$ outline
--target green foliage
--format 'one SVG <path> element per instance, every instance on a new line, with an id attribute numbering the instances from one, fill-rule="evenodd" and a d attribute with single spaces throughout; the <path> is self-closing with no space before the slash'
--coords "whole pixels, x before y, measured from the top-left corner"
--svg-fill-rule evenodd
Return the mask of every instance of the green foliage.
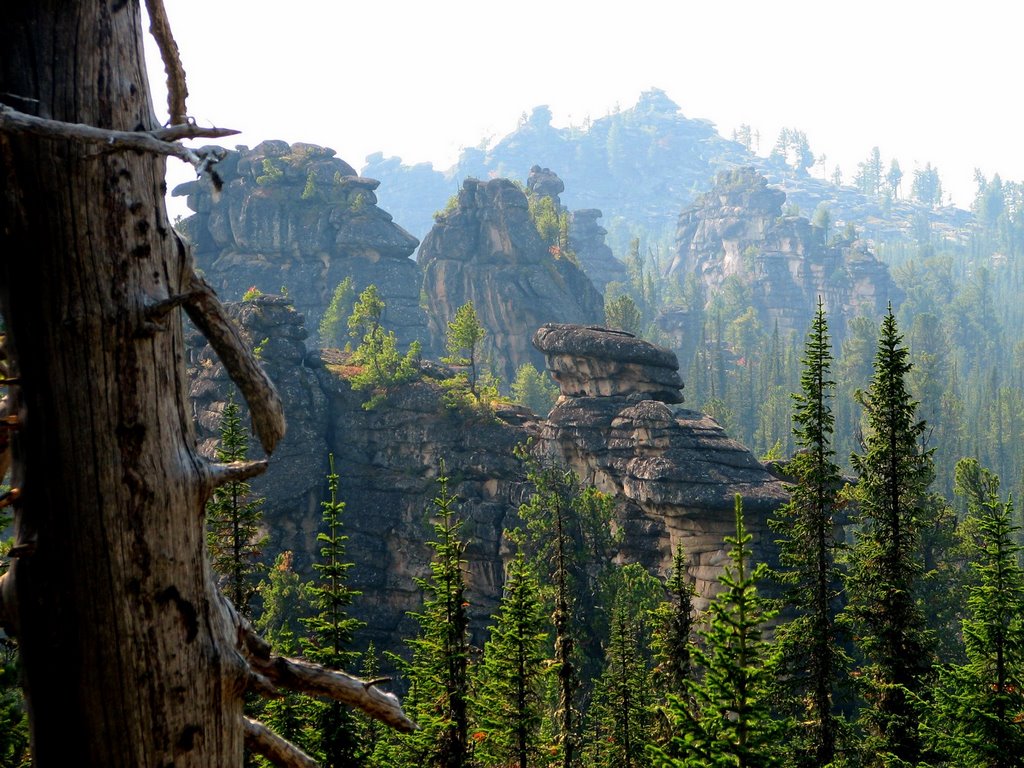
<path id="1" fill-rule="evenodd" d="M 703 644 L 694 649 L 694 658 L 704 674 L 700 682 L 688 681 L 686 696 L 671 696 L 667 710 L 675 732 L 667 747 L 651 747 L 652 762 L 659 768 L 757 767 L 783 765 L 778 755 L 786 723 L 774 720 L 767 700 L 772 677 L 770 651 L 762 638 L 762 624 L 774 616 L 757 592 L 756 582 L 765 573 L 763 565 L 751 568 L 750 536 L 744 527 L 741 500 L 738 494 L 735 499 L 736 537 L 727 537 L 730 561 L 720 579 L 723 589 L 709 606 L 707 628 L 702 631 Z"/>
<path id="2" fill-rule="evenodd" d="M 849 672 L 836 617 L 839 605 L 841 576 L 836 555 L 840 545 L 834 538 L 842 479 L 832 446 L 833 419 L 830 403 L 835 385 L 831 378 L 831 343 L 824 309 L 821 301 L 805 344 L 800 393 L 795 394 L 794 434 L 798 451 L 785 469 L 792 480 L 790 500 L 768 524 L 780 538 L 780 568 L 774 575 L 784 589 L 784 601 L 795 610 L 791 618 L 776 630 L 780 702 L 780 709 L 801 722 L 787 742 L 791 765 L 822 766 L 832 763 L 836 756 L 837 740 L 844 724 L 836 712 L 836 691 Z"/>
<path id="3" fill-rule="evenodd" d="M 622 294 L 605 302 L 605 322 L 608 327 L 628 332 L 636 336 L 641 336 L 643 318 L 633 299 L 627 294 Z"/>
<path id="4" fill-rule="evenodd" d="M 301 200 L 308 200 L 314 198 L 316 195 L 317 190 L 316 183 L 316 172 L 312 169 L 310 169 L 307 174 L 306 180 L 303 191 L 301 195 Z"/>
<path id="5" fill-rule="evenodd" d="M 243 616 L 252 618 L 253 607 L 252 602 L 257 590 L 258 577 L 266 569 L 260 559 L 267 537 L 261 533 L 263 498 L 253 496 L 249 483 L 242 481 L 232 481 L 216 488 L 206 505 L 207 529 L 207 546 L 218 585 Z M 228 463 L 245 460 L 248 447 L 248 432 L 241 422 L 239 408 L 232 395 L 228 400 L 221 415 L 220 440 L 216 453 L 218 462 Z"/>
<path id="6" fill-rule="evenodd" d="M 413 615 L 419 625 L 419 634 L 406 642 L 412 650 L 412 659 L 401 666 L 410 687 L 403 704 L 406 713 L 418 724 L 418 730 L 408 735 L 389 735 L 380 741 L 374 756 L 375 763 L 396 768 L 458 768 L 469 764 L 469 692 L 470 652 L 464 566 L 465 545 L 461 537 L 461 522 L 455 516 L 455 500 L 448 491 L 448 480 L 442 463 L 434 506 L 436 519 L 433 525 L 434 539 L 430 544 L 434 551 L 429 578 L 415 580 L 425 596 L 422 611 Z"/>
<path id="7" fill-rule="evenodd" d="M 17 652 L 15 643 L 0 632 L 0 765 L 4 768 L 28 768 L 31 764 L 29 739 L 28 718 L 23 695 L 18 680 Z"/>
<path id="8" fill-rule="evenodd" d="M 527 480 L 534 490 L 527 502 L 519 507 L 519 515 L 525 524 L 526 543 L 537 563 L 540 576 L 552 587 L 554 644 L 553 674 L 556 682 L 555 731 L 558 761 L 565 768 L 570 768 L 577 758 L 581 733 L 579 654 L 583 663 L 585 676 L 599 664 L 601 639 L 607 622 L 600 608 L 608 602 L 599 598 L 608 585 L 611 548 L 614 540 L 611 531 L 612 499 L 591 488 L 582 488 L 575 473 L 550 461 L 540 461 L 521 445 L 515 453 L 526 464 Z"/>
<path id="9" fill-rule="evenodd" d="M 918 202 L 925 205 L 936 207 L 941 205 L 943 194 L 942 186 L 937 167 L 933 168 L 930 162 L 922 169 L 916 169 L 913 176 L 912 189 L 912 197 Z"/>
<path id="10" fill-rule="evenodd" d="M 539 765 L 542 757 L 541 726 L 544 715 L 544 697 L 547 674 L 546 650 L 549 640 L 541 586 L 536 573 L 519 549 L 508 566 L 502 599 L 498 607 L 489 639 L 484 647 L 482 660 L 474 672 L 474 720 L 477 743 L 474 757 L 482 766 Z"/>
<path id="11" fill-rule="evenodd" d="M 263 174 L 256 177 L 255 182 L 260 186 L 272 184 L 283 178 L 283 171 L 269 158 L 264 158 L 262 164 Z"/>
<path id="12" fill-rule="evenodd" d="M 969 614 L 962 624 L 967 656 L 967 664 L 945 667 L 940 670 L 934 709 L 930 719 L 930 731 L 939 752 L 953 764 L 1005 768 L 1024 766 L 1024 647 L 1024 573 L 1018 560 L 1019 547 L 1014 540 L 1015 527 L 1012 523 L 1012 504 L 999 499 L 990 474 L 976 475 L 984 484 L 975 488 L 980 492 L 970 507 L 969 520 L 977 541 L 973 548 L 972 565 L 977 581 L 970 589 L 967 604 Z"/>
<path id="13" fill-rule="evenodd" d="M 682 692 L 694 678 L 692 651 L 697 617 L 693 604 L 694 588 L 686 574 L 686 554 L 682 544 L 678 544 L 673 555 L 673 566 L 663 586 L 665 598 L 655 611 L 652 650 L 657 663 L 653 680 L 655 686 L 663 698 L 672 693 Z"/>
<path id="14" fill-rule="evenodd" d="M 882 323 L 870 389 L 858 395 L 867 417 L 863 454 L 851 457 L 859 480 L 854 494 L 859 506 L 857 541 L 851 553 L 847 589 L 849 600 L 848 613 L 863 660 L 861 682 L 865 704 L 860 717 L 866 736 L 863 744 L 869 765 L 886 765 L 895 760 L 914 765 L 921 758 L 921 742 L 918 730 L 920 713 L 915 700 L 928 684 L 934 646 L 918 598 L 923 562 L 920 524 L 923 519 L 926 490 L 932 479 L 931 455 L 918 444 L 926 425 L 915 418 L 916 405 L 908 392 L 906 378 L 911 366 L 891 308 Z"/>
<path id="15" fill-rule="evenodd" d="M 549 376 L 541 373 L 530 363 L 525 363 L 517 369 L 515 379 L 511 386 L 511 396 L 514 401 L 526 406 L 535 413 L 542 416 L 550 412 L 559 394 L 559 389 L 551 380 Z"/>
<path id="16" fill-rule="evenodd" d="M 348 538 L 343 532 L 342 516 L 346 505 L 338 497 L 339 476 L 335 471 L 333 454 L 328 456 L 329 470 L 327 476 L 329 498 L 321 502 L 323 513 L 323 529 L 316 538 L 321 545 L 318 560 L 312 565 L 317 579 L 308 589 L 315 614 L 303 622 L 309 633 L 302 643 L 305 658 L 332 669 L 352 669 L 359 656 L 351 650 L 355 632 L 365 624 L 348 614 L 348 609 L 357 593 L 347 585 L 347 575 L 353 564 L 346 559 L 346 543 Z M 338 702 L 316 701 L 310 703 L 310 716 L 315 734 L 314 751 L 324 765 L 339 768 L 358 764 L 364 756 L 357 739 L 355 723 L 350 709 Z"/>
<path id="17" fill-rule="evenodd" d="M 344 346 L 348 335 L 348 319 L 352 313 L 355 301 L 355 291 L 352 276 L 348 276 L 334 288 L 331 300 L 322 318 L 318 329 L 321 342 L 325 347 L 340 348 Z"/>
<path id="18" fill-rule="evenodd" d="M 251 301 L 263 295 L 263 292 L 259 288 L 254 285 L 245 291 L 242 297 L 242 301 Z"/>
<path id="19" fill-rule="evenodd" d="M 440 222 L 445 217 L 456 211 L 458 207 L 459 196 L 458 191 L 449 197 L 443 209 L 436 211 L 433 215 L 433 217 L 436 222 Z"/>
<path id="20" fill-rule="evenodd" d="M 349 336 L 362 339 L 352 355 L 351 362 L 362 368 L 350 379 L 353 390 L 370 390 L 372 396 L 362 407 L 367 410 L 373 409 L 384 401 L 389 389 L 415 379 L 418 373 L 417 364 L 421 349 L 419 342 L 413 342 L 405 355 L 399 354 L 396 337 L 393 332 L 385 330 L 381 322 L 385 304 L 375 285 L 370 285 L 360 295 L 348 320 Z"/>
<path id="21" fill-rule="evenodd" d="M 468 367 L 466 381 L 470 395 L 478 402 L 481 400 L 481 393 L 478 389 L 478 368 L 481 363 L 482 343 L 486 335 L 486 331 L 479 319 L 472 301 L 468 301 L 458 309 L 452 321 L 448 323 L 446 338 L 447 357 L 443 358 L 443 362 L 453 366 Z"/>

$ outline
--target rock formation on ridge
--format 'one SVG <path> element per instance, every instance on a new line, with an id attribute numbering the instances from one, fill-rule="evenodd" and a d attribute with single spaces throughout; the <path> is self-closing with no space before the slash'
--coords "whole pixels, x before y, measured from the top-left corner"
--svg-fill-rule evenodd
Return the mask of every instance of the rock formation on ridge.
<path id="1" fill-rule="evenodd" d="M 205 277 L 224 299 L 237 300 L 252 286 L 273 295 L 284 289 L 314 329 L 339 282 L 351 275 L 357 291 L 375 283 L 387 305 L 385 321 L 404 347 L 414 340 L 426 341 L 426 321 L 420 306 L 420 275 L 410 257 L 419 242 L 376 205 L 377 181 L 361 177 L 331 149 L 308 144 L 265 141 L 253 149 L 239 147 L 217 165 L 225 186 L 218 193 L 207 178 L 179 185 L 172 194 L 185 197 L 194 214 L 180 222 L 178 228 L 192 243 L 194 256 Z"/>

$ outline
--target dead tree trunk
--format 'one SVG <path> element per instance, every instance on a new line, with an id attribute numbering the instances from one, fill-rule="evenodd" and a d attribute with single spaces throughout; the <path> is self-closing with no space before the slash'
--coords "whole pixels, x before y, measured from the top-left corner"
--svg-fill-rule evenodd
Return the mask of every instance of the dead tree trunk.
<path id="1" fill-rule="evenodd" d="M 82 766 L 240 766 L 245 738 L 259 750 L 261 727 L 242 719 L 243 691 L 254 683 L 307 689 L 318 670 L 271 656 L 216 591 L 204 553 L 203 508 L 211 489 L 227 476 L 254 474 L 262 464 L 213 466 L 197 454 L 185 381 L 180 306 L 212 340 L 250 402 L 256 429 L 269 452 L 284 428 L 276 395 L 224 316 L 213 294 L 192 271 L 190 257 L 170 227 L 164 207 L 164 158 L 129 148 L 119 139 L 91 140 L 84 128 L 128 132 L 158 142 L 167 136 L 154 116 L 143 62 L 139 0 L 5 3 L 0 14 L 0 301 L 17 376 L 18 419 L 12 468 L 17 556 L 0 585 L 0 620 L 19 642 L 36 766 L 65 765 L 69 748 Z M 321 692 L 373 709 L 402 728 L 410 725 L 386 694 L 330 674 L 311 685 Z"/>

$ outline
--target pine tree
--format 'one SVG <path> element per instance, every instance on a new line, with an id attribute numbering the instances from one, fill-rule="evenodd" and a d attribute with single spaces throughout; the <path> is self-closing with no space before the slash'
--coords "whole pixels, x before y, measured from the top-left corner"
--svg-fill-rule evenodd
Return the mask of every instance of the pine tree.
<path id="1" fill-rule="evenodd" d="M 399 353 L 397 340 L 394 333 L 385 329 L 382 323 L 385 304 L 375 285 L 369 285 L 359 296 L 348 320 L 349 334 L 353 339 L 362 339 L 350 358 L 352 363 L 363 368 L 350 378 L 351 386 L 357 390 L 368 390 L 372 393 L 370 399 L 362 407 L 370 411 L 385 400 L 389 388 L 413 379 L 416 375 L 416 363 L 421 351 L 420 342 L 413 342 L 404 356 Z"/>
<path id="2" fill-rule="evenodd" d="M 528 480 L 535 489 L 528 501 L 519 507 L 519 515 L 526 524 L 527 542 L 536 554 L 540 574 L 551 584 L 553 604 L 552 621 L 554 640 L 553 674 L 556 680 L 557 696 L 554 713 L 559 763 L 565 768 L 572 768 L 578 754 L 581 720 L 578 699 L 582 684 L 578 665 L 581 659 L 589 668 L 598 665 L 601 632 L 600 601 L 595 598 L 601 588 L 601 565 L 610 562 L 611 530 L 611 499 L 591 488 L 582 488 L 575 473 L 555 463 L 538 461 L 525 448 L 517 450 L 517 455 L 526 463 Z"/>
<path id="3" fill-rule="evenodd" d="M 696 616 L 692 600 L 695 589 L 686 574 L 686 556 L 683 544 L 678 544 L 674 552 L 672 569 L 664 585 L 667 598 L 656 610 L 653 648 L 657 664 L 654 677 L 655 686 L 663 697 L 670 693 L 682 693 L 694 676 L 692 656 Z"/>
<path id="4" fill-rule="evenodd" d="M 836 689 L 847 676 L 847 659 L 841 647 L 837 618 L 841 577 L 836 561 L 835 517 L 842 478 L 833 457 L 832 438 L 834 421 L 830 405 L 834 383 L 830 377 L 832 359 L 828 325 L 821 300 L 805 344 L 800 393 L 792 395 L 796 406 L 794 417 L 797 452 L 786 468 L 792 481 L 790 500 L 768 524 L 780 537 L 780 569 L 773 574 L 784 588 L 784 603 L 790 607 L 792 618 L 776 630 L 782 710 L 799 718 L 800 725 L 795 739 L 788 740 L 794 765 L 823 766 L 834 761 L 842 720 L 836 713 Z"/>
<path id="5" fill-rule="evenodd" d="M 866 736 L 863 744 L 869 765 L 915 764 L 921 758 L 921 742 L 918 730 L 920 710 L 916 700 L 926 687 L 932 666 L 932 640 L 917 596 L 923 565 L 919 523 L 932 471 L 930 451 L 922 450 L 918 442 L 926 426 L 915 418 L 915 405 L 907 389 L 908 355 L 890 308 L 882 323 L 870 388 L 857 397 L 868 417 L 863 454 L 851 457 L 859 481 L 854 494 L 859 507 L 857 540 L 851 553 L 846 590 L 849 597 L 848 612 L 863 661 L 861 673 L 864 706 L 859 717 Z"/>
<path id="6" fill-rule="evenodd" d="M 764 564 L 751 568 L 750 536 L 744 527 L 741 500 L 738 494 L 735 499 L 736 537 L 728 537 L 730 563 L 719 579 L 724 588 L 711 603 L 707 614 L 708 627 L 700 632 L 704 644 L 694 649 L 695 662 L 703 671 L 703 679 L 686 686 L 693 706 L 681 696 L 670 696 L 668 714 L 676 730 L 668 747 L 652 747 L 650 753 L 657 768 L 758 768 L 781 765 L 778 754 L 784 723 L 773 719 L 768 700 L 771 677 L 770 649 L 762 639 L 762 624 L 774 616 L 757 593 L 756 583 L 765 573 Z"/>
<path id="7" fill-rule="evenodd" d="M 376 764 L 390 768 L 461 768 L 469 764 L 469 688 L 470 652 L 463 554 L 466 546 L 460 537 L 461 522 L 455 516 L 455 500 L 448 491 L 448 480 L 442 463 L 434 505 L 436 517 L 433 527 L 435 540 L 429 543 L 434 551 L 429 578 L 415 581 L 426 595 L 421 612 L 413 615 L 420 627 L 418 636 L 407 641 L 413 653 L 411 660 L 402 665 L 402 674 L 409 682 L 409 692 L 404 701 L 405 712 L 420 726 L 414 733 L 402 736 L 388 734 L 379 744 L 374 757 Z"/>
<path id="8" fill-rule="evenodd" d="M 486 331 L 479 319 L 472 301 L 468 301 L 458 309 L 452 321 L 448 323 L 446 342 L 448 357 L 443 360 L 451 365 L 469 366 L 468 383 L 469 392 L 475 400 L 479 401 L 480 395 L 478 388 L 478 368 L 481 362 L 481 347 Z"/>
<path id="9" fill-rule="evenodd" d="M 249 483 L 242 481 L 233 481 L 217 488 L 207 503 L 207 545 L 219 587 L 244 617 L 252 618 L 252 602 L 257 590 L 258 576 L 266 569 L 259 558 L 268 538 L 260 535 L 263 499 L 252 495 Z M 231 395 L 222 412 L 220 428 L 220 440 L 216 453 L 217 460 L 226 463 L 241 461 L 246 458 L 249 434 L 241 422 L 238 405 Z"/>
<path id="10" fill-rule="evenodd" d="M 940 753 L 957 765 L 991 768 L 1019 768 L 1024 765 L 1024 592 L 1024 573 L 1018 561 L 1019 547 L 1014 542 L 1016 527 L 1012 525 L 1012 503 L 1003 503 L 993 492 L 980 504 L 973 505 L 970 513 L 974 531 L 979 539 L 972 565 L 978 581 L 970 590 L 967 603 L 969 615 L 962 624 L 967 648 L 967 664 L 943 668 L 940 672 L 931 730 Z"/>
<path id="11" fill-rule="evenodd" d="M 650 620 L 656 609 L 661 585 L 640 564 L 628 564 L 619 569 L 611 617 L 610 634 L 606 645 L 604 670 L 595 685 L 588 717 L 588 735 L 583 748 L 584 763 L 597 768 L 642 768 L 651 764 L 646 749 L 653 736 L 654 724 L 654 694 L 652 686 Z"/>
<path id="12" fill-rule="evenodd" d="M 542 416 L 548 414 L 552 408 L 559 394 L 558 387 L 554 385 L 547 375 L 540 373 L 531 363 L 525 363 L 517 369 L 515 378 L 511 386 L 511 395 L 513 400 L 529 408 L 535 413 Z"/>
<path id="13" fill-rule="evenodd" d="M 520 549 L 509 564 L 503 595 L 496 614 L 490 637 L 484 647 L 482 660 L 474 674 L 474 701 L 476 730 L 481 736 L 474 755 L 482 766 L 518 766 L 522 768 L 541 764 L 540 749 L 540 733 L 543 714 L 546 677 L 546 649 L 549 638 L 540 583 L 533 569 Z"/>
<path id="14" fill-rule="evenodd" d="M 319 325 L 319 332 L 321 343 L 326 346 L 335 347 L 340 347 L 344 345 L 347 334 L 346 323 L 352 311 L 355 298 L 354 285 L 351 276 L 348 276 L 336 286 L 329 304 Z"/>
<path id="15" fill-rule="evenodd" d="M 317 578 L 309 590 L 315 615 L 304 621 L 308 634 L 303 643 L 304 658 L 332 669 L 352 668 L 359 657 L 352 649 L 354 634 L 364 623 L 349 615 L 347 610 L 358 593 L 347 585 L 347 574 L 353 564 L 346 560 L 346 543 L 348 538 L 343 532 L 342 515 L 346 505 L 338 499 L 339 476 L 336 472 L 332 453 L 328 458 L 329 470 L 327 476 L 329 498 L 321 502 L 323 530 L 317 536 L 321 546 L 318 560 L 312 565 Z M 312 716 L 317 736 L 314 751 L 325 766 L 332 768 L 359 765 L 363 758 L 361 747 L 357 740 L 352 711 L 338 702 L 312 702 Z"/>

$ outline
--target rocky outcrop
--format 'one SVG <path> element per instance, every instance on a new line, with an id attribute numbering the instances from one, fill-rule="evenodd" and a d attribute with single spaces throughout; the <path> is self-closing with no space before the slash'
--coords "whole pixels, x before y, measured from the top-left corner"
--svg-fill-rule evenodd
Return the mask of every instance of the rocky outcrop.
<path id="1" fill-rule="evenodd" d="M 548 322 L 594 323 L 603 320 L 603 300 L 584 273 L 570 260 L 553 253 L 540 237 L 529 213 L 526 196 L 519 187 L 504 178 L 485 182 L 467 178 L 452 209 L 438 215 L 435 226 L 424 239 L 417 259 L 423 271 L 423 288 L 431 303 L 427 310 L 432 337 L 441 340 L 459 307 L 471 299 L 487 332 L 483 349 L 499 367 L 498 376 L 509 383 L 519 366 L 530 361 L 540 368 L 543 359 L 529 346 L 529 339 L 538 326 Z"/>
<path id="2" fill-rule="evenodd" d="M 756 560 L 772 562 L 776 556 L 773 536 L 766 526 L 767 516 L 788 498 L 784 488 L 746 448 L 728 437 L 714 419 L 696 412 L 670 409 L 668 404 L 681 402 L 680 384 L 669 385 L 678 366 L 672 353 L 622 332 L 598 328 L 545 326 L 538 331 L 533 341 L 544 354 L 563 394 L 542 427 L 540 449 L 565 461 L 585 481 L 616 498 L 616 520 L 623 534 L 619 557 L 665 573 L 676 545 L 684 544 L 689 560 L 688 571 L 696 585 L 700 607 L 719 589 L 717 578 L 728 558 L 724 537 L 734 533 L 734 495 L 740 494 Z M 615 387 L 579 386 L 579 378 L 563 375 L 572 360 L 602 379 L 614 378 L 614 371 L 629 370 L 628 383 Z"/>
<path id="3" fill-rule="evenodd" d="M 251 286 L 271 295 L 286 289 L 296 307 L 315 329 L 338 283 L 351 275 L 357 291 L 375 283 L 387 305 L 385 321 L 403 344 L 426 337 L 426 321 L 420 306 L 420 275 L 410 257 L 419 241 L 393 222 L 391 215 L 378 207 L 375 192 L 380 182 L 360 176 L 331 149 L 308 144 L 266 141 L 251 150 L 243 146 L 231 152 L 217 165 L 224 187 L 216 191 L 207 177 L 178 186 L 172 194 L 187 197 L 188 207 L 196 213 L 179 223 L 178 228 L 191 241 L 197 265 L 224 299 L 238 300 Z"/>
<path id="4" fill-rule="evenodd" d="M 809 326 L 819 295 L 823 300 L 836 336 L 841 337 L 848 320 L 863 313 L 873 317 L 883 313 L 888 302 L 898 304 L 902 296 L 885 267 L 859 241 L 828 238 L 828 233 L 801 216 L 783 215 L 785 193 L 769 186 L 766 179 L 751 167 L 720 173 L 713 188 L 680 214 L 677 235 L 677 250 L 668 274 L 681 284 L 690 275 L 697 279 L 708 302 L 720 291 L 728 278 L 738 278 L 748 290 L 753 307 L 759 312 L 762 326 L 770 329 L 777 322 L 781 334 L 803 334 Z M 688 329 L 697 335 L 700 329 Z"/>
<path id="5" fill-rule="evenodd" d="M 607 284 L 611 282 L 624 283 L 629 279 L 625 264 L 616 258 L 605 240 L 607 232 L 597 221 L 603 215 L 599 209 L 582 209 L 571 212 L 569 224 L 569 247 L 576 255 L 581 267 L 598 290 L 604 295 Z"/>

